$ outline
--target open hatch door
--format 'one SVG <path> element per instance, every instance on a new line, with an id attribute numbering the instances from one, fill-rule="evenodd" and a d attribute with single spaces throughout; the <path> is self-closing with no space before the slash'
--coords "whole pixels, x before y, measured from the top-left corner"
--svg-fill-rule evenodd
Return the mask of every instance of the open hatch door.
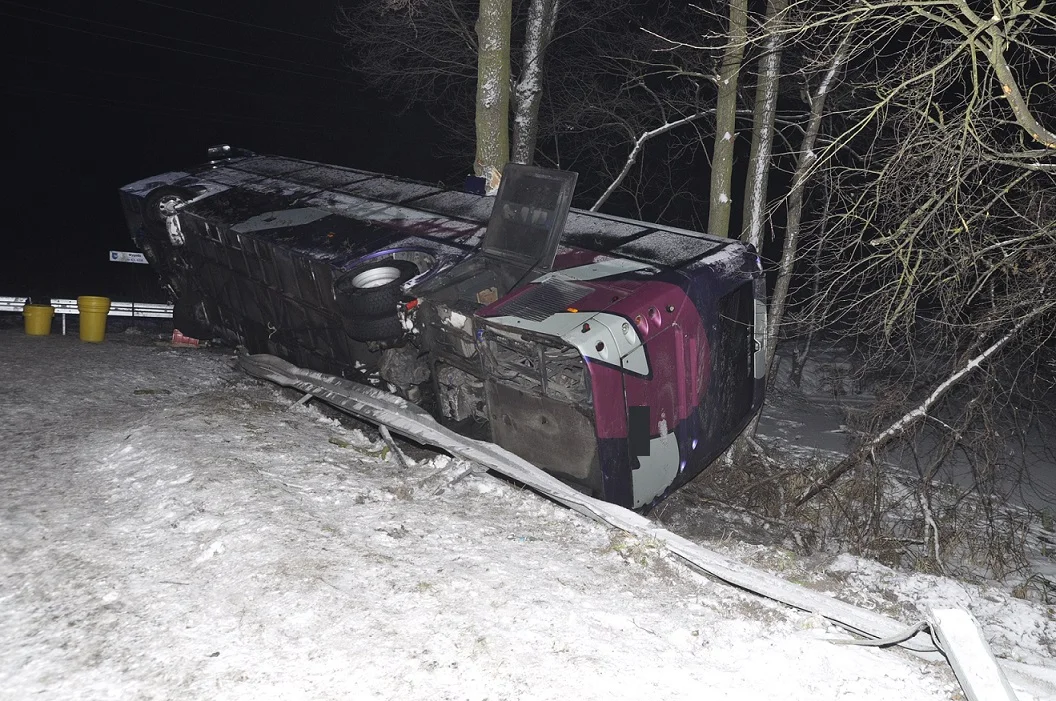
<path id="1" fill-rule="evenodd" d="M 416 288 L 415 295 L 455 306 L 464 314 L 472 314 L 479 306 L 495 302 L 530 277 L 531 272 L 542 274 L 552 269 L 569 210 L 577 178 L 576 173 L 515 164 L 507 164 L 480 249 L 465 260 Z"/>
<path id="2" fill-rule="evenodd" d="M 544 272 L 552 268 L 572 199 L 577 178 L 576 173 L 510 163 L 506 165 L 482 245 L 482 251 L 487 257 L 500 259 L 502 265 L 519 277 L 534 269 Z M 501 295 L 509 290 L 501 290 Z"/>

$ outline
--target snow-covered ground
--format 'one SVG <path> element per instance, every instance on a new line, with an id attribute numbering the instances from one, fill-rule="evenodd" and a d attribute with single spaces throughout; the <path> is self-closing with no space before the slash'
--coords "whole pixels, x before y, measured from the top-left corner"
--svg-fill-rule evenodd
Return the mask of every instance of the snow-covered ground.
<path id="1" fill-rule="evenodd" d="M 946 665 L 926 663 L 899 651 L 839 646 L 829 640 L 847 637 L 824 620 L 744 594 L 694 574 L 653 544 L 606 529 L 535 495 L 442 457 L 418 450 L 413 466 L 401 469 L 374 431 L 334 419 L 312 405 L 296 407 L 290 395 L 234 371 L 223 351 L 174 349 L 141 330 L 110 334 L 104 344 L 81 344 L 75 336 L 26 337 L 16 328 L 0 334 L 0 699 L 632 699 L 956 699 L 961 694 Z M 1001 657 L 1035 665 L 1051 665 L 1056 630 L 1051 609 L 1003 593 L 932 577 L 909 576 L 848 556 L 804 562 L 777 548 L 748 547 L 729 540 L 713 545 L 768 569 L 870 606 L 899 608 L 909 597 L 972 608 Z M 888 611 L 912 623 L 917 610 Z"/>

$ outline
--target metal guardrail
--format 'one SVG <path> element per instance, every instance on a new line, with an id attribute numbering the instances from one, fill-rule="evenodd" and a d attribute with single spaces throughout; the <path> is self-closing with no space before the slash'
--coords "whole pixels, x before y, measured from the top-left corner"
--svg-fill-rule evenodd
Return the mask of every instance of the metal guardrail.
<path id="1" fill-rule="evenodd" d="M 172 318 L 173 306 L 168 304 L 135 302 L 111 301 L 109 316 L 139 317 L 144 318 Z M 62 333 L 66 334 L 66 314 L 80 314 L 76 299 L 51 299 L 50 303 L 55 309 L 55 314 L 62 316 Z M 0 296 L 0 312 L 12 312 L 21 313 L 28 297 Z"/>
<path id="2" fill-rule="evenodd" d="M 948 660 L 968 701 L 1014 701 L 1018 698 L 1009 683 L 1010 678 L 1035 698 L 1053 698 L 1046 666 L 1005 663 L 1004 667 L 999 666 L 973 616 L 962 609 L 931 609 L 932 620 L 907 629 L 903 623 L 871 609 L 855 606 L 732 559 L 678 535 L 628 509 L 589 497 L 530 463 L 492 443 L 465 437 L 442 425 L 422 409 L 384 391 L 344 379 L 302 369 L 275 356 L 263 355 L 239 355 L 236 366 L 252 376 L 305 392 L 300 401 L 313 396 L 363 420 L 389 428 L 417 442 L 438 446 L 452 455 L 500 473 L 589 518 L 642 539 L 663 545 L 670 553 L 720 582 L 822 617 L 870 640 L 855 642 L 882 646 L 897 645 L 923 659 L 934 662 Z M 924 632 L 930 627 L 944 647 L 938 648 L 934 640 Z M 844 638 L 833 642 L 850 643 Z M 469 473 L 464 471 L 454 482 Z"/>

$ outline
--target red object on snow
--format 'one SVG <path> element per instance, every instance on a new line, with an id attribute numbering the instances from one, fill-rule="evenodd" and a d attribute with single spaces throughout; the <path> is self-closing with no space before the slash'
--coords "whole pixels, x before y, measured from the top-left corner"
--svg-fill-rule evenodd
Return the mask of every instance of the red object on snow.
<path id="1" fill-rule="evenodd" d="M 172 344 L 176 346 L 198 347 L 201 343 L 198 339 L 187 336 L 182 333 L 177 329 L 174 329 L 172 337 Z"/>

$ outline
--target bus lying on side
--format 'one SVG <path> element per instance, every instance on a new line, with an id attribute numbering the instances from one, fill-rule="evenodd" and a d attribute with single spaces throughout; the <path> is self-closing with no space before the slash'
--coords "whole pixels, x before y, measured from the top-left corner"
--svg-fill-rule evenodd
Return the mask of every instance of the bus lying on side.
<path id="1" fill-rule="evenodd" d="M 363 171 L 288 158 L 234 153 L 224 147 L 206 165 L 141 180 L 121 188 L 121 200 L 133 238 L 174 298 L 176 327 L 189 336 L 226 339 L 256 353 L 271 353 L 302 366 L 383 387 L 416 403 L 459 432 L 492 441 L 596 497 L 632 508 L 648 508 L 701 471 L 728 447 L 761 406 L 765 387 L 765 284 L 756 251 L 739 241 L 569 208 L 576 174 L 523 166 L 508 166 L 497 197 L 484 197 Z"/>

